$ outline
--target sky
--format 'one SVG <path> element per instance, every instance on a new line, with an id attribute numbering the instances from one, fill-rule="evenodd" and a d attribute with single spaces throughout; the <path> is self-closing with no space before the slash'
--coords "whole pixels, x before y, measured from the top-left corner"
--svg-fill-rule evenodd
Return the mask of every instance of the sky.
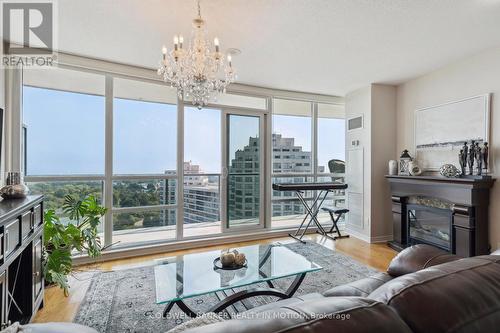
<path id="1" fill-rule="evenodd" d="M 104 174 L 104 97 L 29 87 L 23 87 L 23 117 L 27 130 L 27 175 Z M 177 139 L 176 114 L 176 106 L 149 102 L 120 99 L 114 99 L 113 166 L 115 174 L 135 174 L 162 173 L 166 170 L 176 170 L 176 144 Z M 201 165 L 205 173 L 220 173 L 221 165 L 221 110 L 186 108 L 185 119 L 184 160 Z M 334 158 L 344 159 L 344 120 L 320 118 L 318 122 L 318 162 L 326 167 L 328 160 Z M 302 146 L 304 150 L 311 150 L 311 131 L 310 118 L 275 115 L 273 119 L 273 133 L 280 133 L 285 137 L 294 137 L 296 145 Z M 231 116 L 230 144 L 231 159 L 236 149 L 242 149 L 248 142 L 249 135 L 255 137 L 258 131 L 258 117 Z"/>

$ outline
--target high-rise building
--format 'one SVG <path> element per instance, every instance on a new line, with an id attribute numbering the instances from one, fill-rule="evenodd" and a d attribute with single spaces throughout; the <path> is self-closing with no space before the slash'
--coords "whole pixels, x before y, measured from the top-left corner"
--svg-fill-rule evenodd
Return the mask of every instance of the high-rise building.
<path id="1" fill-rule="evenodd" d="M 258 217 L 260 208 L 260 164 L 259 137 L 250 137 L 247 145 L 237 150 L 230 164 L 228 180 L 228 216 L 230 220 L 245 220 Z M 194 164 L 188 160 L 184 165 L 184 223 L 195 223 L 220 221 L 220 188 L 219 177 L 204 175 L 201 166 Z M 303 150 L 302 146 L 295 145 L 295 138 L 284 137 L 280 134 L 272 134 L 273 148 L 273 173 L 293 174 L 310 173 L 312 166 L 311 152 Z M 282 216 L 303 214 L 305 209 L 292 192 L 273 192 L 272 216 Z M 285 182 L 300 182 L 311 181 L 313 177 L 291 176 L 275 178 L 276 181 Z M 170 204 L 175 196 L 175 187 L 161 188 L 161 198 L 169 198 Z M 176 171 L 165 171 L 167 175 Z M 323 172 L 324 166 L 318 171 Z M 176 218 L 173 214 L 169 219 Z"/>
<path id="2" fill-rule="evenodd" d="M 219 177 L 204 175 L 203 171 L 199 165 L 192 164 L 192 161 L 184 162 L 184 223 L 190 223 L 213 222 L 220 221 L 220 214 Z M 175 197 L 175 187 L 164 188 L 164 187 L 160 189 L 161 197 L 170 198 Z M 172 219 L 174 212 L 169 212 L 170 215 L 165 214 L 164 218 Z M 175 173 L 175 171 L 166 171 L 165 174 L 170 174 Z"/>
<path id="3" fill-rule="evenodd" d="M 229 171 L 228 204 L 228 218 L 231 220 L 251 219 L 259 216 L 260 204 L 260 149 L 259 137 L 250 137 L 248 145 L 236 151 L 234 159 L 231 160 Z"/>

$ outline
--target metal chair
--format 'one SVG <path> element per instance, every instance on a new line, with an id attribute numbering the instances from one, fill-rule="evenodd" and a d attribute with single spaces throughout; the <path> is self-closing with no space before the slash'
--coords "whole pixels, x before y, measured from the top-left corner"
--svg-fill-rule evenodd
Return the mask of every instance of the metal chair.
<path id="1" fill-rule="evenodd" d="M 345 214 L 349 212 L 349 210 L 345 208 L 333 208 L 323 207 L 322 210 L 328 212 L 331 218 L 332 222 L 332 226 L 328 233 L 332 233 L 333 232 L 338 234 L 332 238 L 335 240 L 341 238 L 348 238 L 350 235 L 342 235 L 338 227 L 337 223 Z M 335 159 L 331 159 L 328 163 L 330 173 L 335 174 L 342 173 L 340 174 L 345 174 L 345 162 L 341 160 Z M 336 182 L 340 180 L 343 181 L 343 177 L 332 177 L 332 181 Z M 335 207 L 338 201 L 334 199 Z"/>

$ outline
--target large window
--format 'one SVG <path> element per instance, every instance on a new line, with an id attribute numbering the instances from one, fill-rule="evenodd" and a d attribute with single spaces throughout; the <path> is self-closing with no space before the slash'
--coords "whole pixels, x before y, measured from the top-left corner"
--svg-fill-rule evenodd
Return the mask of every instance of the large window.
<path id="1" fill-rule="evenodd" d="M 273 99 L 272 136 L 272 161 L 273 183 L 294 183 L 311 182 L 314 178 L 306 176 L 313 173 L 312 137 L 313 104 L 311 102 L 279 99 Z M 292 192 L 283 192 L 273 191 L 272 198 L 272 226 L 276 228 L 294 226 L 302 221 L 305 208 Z M 312 192 L 304 196 L 309 199 L 313 198 Z"/>
<path id="2" fill-rule="evenodd" d="M 345 173 L 345 128 L 344 109 L 342 105 L 328 104 L 318 104 L 317 119 L 317 125 L 318 145 L 317 143 L 318 160 L 317 173 Z"/>
<path id="3" fill-rule="evenodd" d="M 24 71 L 23 102 L 23 117 L 26 134 L 26 140 L 27 158 L 25 171 L 27 175 L 77 175 L 104 174 L 104 112 L 105 108 L 104 97 L 104 76 L 73 71 L 65 71 L 57 69 L 50 70 L 47 76 L 53 79 L 49 82 L 45 82 L 40 79 L 36 69 Z M 81 80 L 87 84 L 92 84 L 92 87 L 67 85 L 68 81 Z"/>
<path id="4" fill-rule="evenodd" d="M 266 97 L 256 95 L 259 90 L 253 89 L 248 95 L 241 92 L 223 95 L 216 102 L 201 110 L 190 106 L 187 102 L 177 106 L 177 92 L 161 82 L 146 78 L 96 71 L 84 71 L 69 66 L 49 69 L 27 69 L 23 71 L 23 140 L 20 155 L 25 156 L 22 166 L 26 181 L 33 194 L 45 194 L 45 208 L 53 209 L 66 221 L 62 207 L 66 194 L 81 198 L 92 193 L 108 210 L 100 229 L 106 245 L 117 247 L 149 244 L 233 232 L 256 230 L 265 226 L 274 228 L 295 227 L 303 220 L 304 208 L 293 193 L 272 191 L 271 199 L 266 191 L 268 176 L 274 183 L 328 181 L 344 181 L 344 106 L 307 100 L 272 98 L 268 90 L 260 90 Z M 340 206 L 345 205 L 344 192 L 330 194 L 327 205 Z M 317 193 L 309 191 L 304 194 L 309 203 L 316 198 Z M 268 221 L 263 218 L 269 211 L 273 220 Z"/>
<path id="5" fill-rule="evenodd" d="M 207 108 L 200 110 L 193 107 L 186 107 L 184 111 L 184 165 L 183 169 L 184 193 L 184 228 L 183 233 L 185 237 L 197 237 L 221 232 L 221 204 L 220 200 L 221 188 L 221 110 Z"/>
<path id="6" fill-rule="evenodd" d="M 118 242 L 119 246 L 142 242 L 164 241 L 176 237 L 176 217 L 175 210 L 177 191 L 177 115 L 176 96 L 172 89 L 163 85 L 118 78 L 113 81 L 114 92 L 113 107 L 113 207 L 112 211 L 113 231 L 113 242 Z"/>
<path id="7" fill-rule="evenodd" d="M 29 69 L 23 71 L 23 115 L 24 141 L 23 148 L 27 153 L 23 152 L 26 180 L 32 194 L 45 194 L 45 209 L 54 209 L 65 220 L 62 205 L 67 194 L 80 199 L 90 193 L 102 201 L 103 193 L 105 147 L 104 133 L 105 129 L 105 117 L 104 76 L 91 73 L 53 68 L 55 69 Z"/>
<path id="8" fill-rule="evenodd" d="M 315 103 L 308 101 L 273 99 L 272 166 L 272 183 L 299 183 L 319 181 L 343 181 L 345 164 L 344 152 L 345 148 L 345 136 L 344 113 L 343 105 Z M 283 192 L 273 191 L 271 202 L 273 228 L 291 227 L 301 223 L 305 214 L 305 210 L 302 204 L 292 192 Z M 336 193 L 331 193 L 325 202 L 325 206 L 339 206 L 345 203 L 343 191 Z M 318 193 L 311 191 L 307 191 L 304 196 L 309 203 L 313 201 Z M 328 216 L 324 214 L 320 214 L 319 218 L 326 221 Z"/>
<path id="9" fill-rule="evenodd" d="M 312 103 L 309 102 L 275 99 L 274 102 L 272 122 L 273 134 L 272 132 L 273 153 L 273 173 L 310 173 L 312 170 L 312 154 L 311 150 L 312 128 Z"/>
<path id="10" fill-rule="evenodd" d="M 330 181 L 345 182 L 345 118 L 343 105 L 333 104 L 317 104 L 317 143 L 318 165 L 317 170 L 318 174 L 317 181 Z M 338 190 L 330 192 L 324 204 L 324 207 L 337 208 L 342 208 L 346 206 L 345 197 L 345 190 Z M 321 222 L 330 221 L 330 216 L 323 211 L 318 217 Z"/>

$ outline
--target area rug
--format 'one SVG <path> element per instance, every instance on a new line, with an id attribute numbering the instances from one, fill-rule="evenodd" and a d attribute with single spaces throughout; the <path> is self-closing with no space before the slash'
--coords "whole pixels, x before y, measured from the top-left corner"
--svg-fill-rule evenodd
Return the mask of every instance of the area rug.
<path id="1" fill-rule="evenodd" d="M 101 333 L 127 332 L 134 333 L 165 332 L 188 319 L 175 305 L 168 318 L 162 318 L 163 305 L 155 304 L 155 291 L 154 270 L 153 266 L 137 268 L 107 272 L 97 272 L 92 278 L 90 286 L 74 320 L 77 323 L 92 327 Z M 315 243 L 296 243 L 283 245 L 324 267 L 322 270 L 308 274 L 295 295 L 301 295 L 316 292 L 322 292 L 330 288 L 357 280 L 373 274 L 377 271 L 368 267 L 343 254 L 333 251 Z M 185 304 L 202 313 L 218 302 L 218 298 L 213 294 L 186 299 Z M 270 297 L 257 297 L 246 300 L 245 305 L 252 307 L 272 302 L 277 299 Z M 284 290 L 289 286 L 293 278 L 285 278 L 275 282 L 275 286 L 279 289 Z M 243 310 L 242 305 L 236 304 L 234 308 L 228 309 L 228 313 Z"/>

